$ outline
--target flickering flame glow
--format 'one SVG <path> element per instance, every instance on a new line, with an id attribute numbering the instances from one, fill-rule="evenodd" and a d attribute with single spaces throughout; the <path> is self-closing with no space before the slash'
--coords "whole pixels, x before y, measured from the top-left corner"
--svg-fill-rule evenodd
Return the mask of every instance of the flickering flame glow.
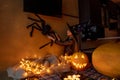
<path id="1" fill-rule="evenodd" d="M 77 59 L 78 59 L 78 56 L 76 54 L 74 58 Z"/>
<path id="2" fill-rule="evenodd" d="M 80 80 L 80 75 L 68 75 L 66 79 L 65 77 L 64 80 Z"/>
<path id="3" fill-rule="evenodd" d="M 53 64 L 49 65 L 51 66 L 47 66 L 43 63 L 40 63 L 39 58 L 35 58 L 31 59 L 33 58 L 22 59 L 20 62 L 20 63 L 19 67 L 25 71 L 26 72 L 22 75 L 25 77 L 29 75 L 30 74 L 34 74 L 34 75 L 38 74 L 41 75 L 48 74 L 52 74 L 52 70 L 57 67 L 57 68 L 61 68 L 66 70 L 67 66 L 66 68 L 66 63 L 69 63 L 67 61 L 69 57 L 67 56 L 66 56 L 62 57 L 62 59 L 64 61 L 62 61 L 55 65 Z"/>
<path id="4" fill-rule="evenodd" d="M 82 56 L 80 57 L 84 59 L 86 57 L 84 55 L 80 55 Z"/>
<path id="5" fill-rule="evenodd" d="M 28 76 L 28 73 L 26 72 L 22 75 L 26 77 Z"/>
<path id="6" fill-rule="evenodd" d="M 70 60 L 70 62 L 75 68 L 80 70 L 86 67 L 88 63 L 83 61 L 87 60 L 85 59 L 85 55 L 84 54 L 80 55 L 77 55 L 76 53 L 76 55 L 72 57 L 72 56 L 70 57 L 74 59 Z M 81 59 L 80 60 L 80 58 L 81 58 Z"/>
<path id="7" fill-rule="evenodd" d="M 26 72 L 32 72 L 30 73 L 37 74 L 41 74 L 43 71 L 47 73 L 50 73 L 50 69 L 46 67 L 42 64 L 37 63 L 33 61 L 22 59 L 20 62 L 20 68 L 24 69 Z M 26 73 L 26 74 L 27 74 L 28 73 Z"/>
<path id="8" fill-rule="evenodd" d="M 86 62 L 82 63 L 84 62 L 80 63 L 79 58 L 83 58 L 81 59 L 85 60 L 85 55 L 83 54 L 80 56 L 77 55 L 77 53 L 74 57 L 65 55 L 66 56 L 62 56 L 63 59 L 66 60 L 67 63 L 71 63 L 76 69 L 82 69 L 86 67 L 88 63 Z M 74 58 L 75 61 L 74 62 L 72 58 Z"/>
<path id="9" fill-rule="evenodd" d="M 24 75 L 22 76 L 26 77 L 32 75 L 30 74 L 34 75 L 38 75 L 40 76 L 49 75 L 55 73 L 59 73 L 59 71 L 64 71 L 62 72 L 68 71 L 72 68 L 70 67 L 75 67 L 75 70 L 79 70 L 80 68 L 80 70 L 86 67 L 87 66 L 87 62 L 84 62 L 85 58 L 85 56 L 83 55 L 79 55 L 71 56 L 73 55 L 69 56 L 65 55 L 66 56 L 61 56 L 59 60 L 61 61 L 57 62 L 57 64 L 51 64 L 49 60 L 48 62 L 47 60 L 42 58 L 41 60 L 41 58 L 37 58 L 36 56 L 33 58 L 26 58 L 21 60 L 19 65 L 19 69 L 20 68 L 26 72 L 22 74 Z M 80 80 L 80 75 L 70 75 L 65 78 L 63 79 L 66 80 Z M 79 61 L 82 60 L 84 61 Z"/>
<path id="10" fill-rule="evenodd" d="M 73 62 L 72 63 L 77 69 L 81 69 L 87 66 L 87 63 L 80 64 Z"/>

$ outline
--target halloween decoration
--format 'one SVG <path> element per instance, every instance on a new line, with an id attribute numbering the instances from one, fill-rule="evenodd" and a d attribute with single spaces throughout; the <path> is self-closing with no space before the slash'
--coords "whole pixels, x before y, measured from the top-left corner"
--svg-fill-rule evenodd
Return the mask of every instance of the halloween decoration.
<path id="1" fill-rule="evenodd" d="M 72 55 L 74 52 L 75 45 L 75 41 L 73 37 L 71 32 L 69 31 L 71 30 L 67 30 L 67 39 L 63 41 L 61 40 L 56 40 L 55 38 L 51 37 L 48 38 L 53 39 L 51 40 L 55 41 L 55 43 L 59 45 L 64 46 L 64 48 L 63 55 L 67 54 L 68 55 Z"/>
<path id="2" fill-rule="evenodd" d="M 67 22 L 67 25 L 69 29 L 66 31 L 67 37 L 64 41 L 60 39 L 57 39 L 51 36 L 48 37 L 57 44 L 61 46 L 64 46 L 64 50 L 63 55 L 72 55 L 75 51 L 79 51 L 78 46 L 79 44 L 80 46 L 79 41 L 81 39 L 78 38 L 78 34 L 80 34 L 77 30 L 77 32 L 76 34 L 72 28 L 72 26 L 70 26 Z"/>
<path id="3" fill-rule="evenodd" d="M 50 36 L 55 38 L 56 40 L 60 40 L 60 38 L 58 34 L 54 32 L 56 31 L 52 30 L 51 26 L 44 21 L 38 14 L 33 14 L 39 19 L 35 19 L 30 17 L 27 18 L 29 19 L 34 22 L 26 27 L 29 28 L 31 27 L 30 37 L 31 36 L 32 38 L 34 29 L 38 30 L 39 31 L 44 35 L 48 37 Z M 49 44 L 51 44 L 52 46 L 53 41 L 51 41 L 49 42 L 44 45 L 43 45 L 38 49 L 40 49 L 48 45 Z M 41 22 L 41 26 L 39 25 Z"/>
<path id="4" fill-rule="evenodd" d="M 71 57 L 71 63 L 74 69 L 81 70 L 83 70 L 88 66 L 89 62 L 88 58 L 86 54 L 82 52 L 75 52 Z"/>
<path id="5" fill-rule="evenodd" d="M 80 80 L 80 75 L 79 74 L 77 75 L 69 75 L 65 78 L 63 79 L 66 80 Z"/>
<path id="6" fill-rule="evenodd" d="M 57 43 L 57 44 L 65 46 L 65 52 L 64 50 L 65 56 L 67 55 L 70 57 L 66 59 L 71 63 L 73 68 L 79 70 L 83 70 L 88 66 L 89 62 L 88 58 L 86 54 L 80 51 L 81 49 L 80 45 L 81 43 L 81 39 L 79 38 L 80 36 L 80 30 L 79 29 L 75 31 L 77 32 L 74 32 L 73 28 L 72 30 L 73 26 L 71 26 L 68 24 L 67 24 L 69 29 L 67 31 L 67 35 L 68 37 L 66 41 L 61 42 L 56 40 L 55 43 Z M 76 51 L 75 49 L 76 45 L 77 46 Z M 75 45 L 76 42 L 78 44 Z"/>
<path id="7" fill-rule="evenodd" d="M 99 73 L 92 67 L 87 68 L 83 67 L 80 68 L 82 69 L 74 68 L 76 67 L 72 65 L 72 61 L 73 62 L 80 64 L 80 60 L 76 59 L 76 54 L 78 55 L 81 53 L 75 53 L 75 56 L 74 54 L 71 56 L 63 56 L 57 57 L 53 55 L 47 55 L 43 57 L 39 57 L 37 56 L 33 57 L 29 57 L 21 59 L 21 61 L 17 64 L 12 66 L 7 69 L 8 77 L 10 77 L 15 80 L 74 80 L 72 79 L 77 80 L 103 80 L 103 79 L 107 80 L 111 80 L 112 79 L 108 77 Z M 84 56 L 82 56 L 80 54 L 79 58 L 80 56 L 84 59 Z M 82 63 L 86 63 L 83 61 L 85 60 L 81 60 Z M 83 68 L 85 69 L 84 71 Z M 88 63 L 87 64 L 88 66 Z"/>
<path id="8" fill-rule="evenodd" d="M 113 42 L 111 43 L 107 43 L 102 45 L 95 49 L 92 55 L 92 60 L 93 66 L 94 66 L 96 70 L 105 75 L 116 78 L 120 78 L 120 43 L 116 42 L 117 43 Z"/>
<path id="9" fill-rule="evenodd" d="M 12 67 L 7 69 L 8 75 L 10 77 L 14 78 L 16 80 L 29 80 L 30 77 L 30 79 L 31 80 L 31 78 L 33 78 L 32 80 L 37 80 L 35 79 L 40 80 L 62 80 L 60 79 L 61 73 L 69 72 L 70 70 L 70 64 L 68 64 L 68 61 L 67 63 L 65 59 L 64 61 L 64 57 L 60 59 L 53 55 L 47 55 L 47 56 L 40 58 L 41 57 L 29 58 L 31 57 L 27 58 L 24 58 L 16 65 Z M 55 78 L 57 79 L 54 79 Z"/>
<path id="10" fill-rule="evenodd" d="M 78 24 L 71 26 L 68 25 L 68 26 L 74 34 L 75 39 L 76 39 L 76 35 L 79 35 L 82 41 L 86 41 L 88 39 L 93 40 L 97 40 L 97 38 L 103 38 L 105 36 L 104 33 L 104 28 L 99 25 L 93 24 L 89 21 L 87 22 Z"/>

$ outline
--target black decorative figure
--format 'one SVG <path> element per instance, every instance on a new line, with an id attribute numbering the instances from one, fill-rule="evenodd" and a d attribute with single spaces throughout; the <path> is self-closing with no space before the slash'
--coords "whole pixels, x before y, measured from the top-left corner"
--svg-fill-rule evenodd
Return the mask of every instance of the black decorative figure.
<path id="1" fill-rule="evenodd" d="M 33 35 L 33 33 L 34 29 L 38 30 L 44 35 L 48 37 L 50 37 L 48 36 L 54 37 L 54 38 L 59 40 L 60 38 L 58 34 L 56 33 L 54 32 L 56 31 L 53 31 L 50 25 L 46 24 L 46 22 L 37 14 L 34 15 L 39 19 L 35 19 L 30 17 L 27 18 L 33 21 L 34 22 L 26 27 L 29 28 L 31 27 L 32 28 L 30 34 L 31 38 Z M 46 46 L 51 43 L 52 44 L 53 43 L 52 39 L 51 41 L 47 43 L 39 48 L 40 49 Z M 41 27 L 39 24 L 37 23 L 41 23 Z"/>

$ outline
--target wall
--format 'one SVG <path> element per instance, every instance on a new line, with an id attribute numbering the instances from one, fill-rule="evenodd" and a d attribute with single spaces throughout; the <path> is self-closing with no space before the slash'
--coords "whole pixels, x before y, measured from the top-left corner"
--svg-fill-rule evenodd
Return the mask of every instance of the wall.
<path id="1" fill-rule="evenodd" d="M 14 65 L 22 58 L 28 57 L 32 57 L 36 55 L 39 56 L 44 56 L 49 53 L 53 54 L 57 56 L 58 56 L 62 53 L 63 47 L 59 46 L 55 44 L 52 47 L 49 45 L 41 49 L 39 49 L 39 47 L 50 41 L 46 36 L 42 35 L 40 31 L 35 30 L 33 34 L 33 37 L 30 37 L 29 34 L 31 30 L 30 28 L 28 29 L 25 27 L 33 22 L 26 18 L 29 17 L 35 18 L 34 14 L 23 12 L 23 4 L 22 0 L 2 0 L 0 4 L 0 42 L 0 70 L 2 70 Z M 66 24 L 67 23 L 69 23 L 71 25 L 77 24 L 79 23 L 78 14 L 78 5 L 77 0 L 63 0 L 63 14 L 62 18 L 53 17 L 42 15 L 38 15 L 42 18 L 49 24 L 50 24 L 53 29 L 60 35 L 63 40 L 66 38 L 66 31 L 68 28 Z M 90 41 L 83 43 L 82 47 L 85 48 L 93 48 L 103 43 L 104 42 L 108 42 L 108 40 L 104 41 L 105 40 L 100 40 L 96 41 Z M 116 34 L 116 31 L 110 31 L 107 29 L 105 30 L 106 37 L 113 36 L 117 35 Z M 72 16 L 67 16 L 67 15 L 71 15 Z"/>
<path id="2" fill-rule="evenodd" d="M 29 33 L 32 30 L 25 27 L 29 24 L 31 24 L 31 21 L 27 19 L 28 16 L 33 17 L 34 17 L 34 15 L 30 13 L 27 13 L 23 12 L 23 4 L 22 0 L 2 0 L 0 4 L 0 40 L 0 70 L 7 70 L 5 69 L 16 64 L 22 58 L 28 57 L 36 55 L 40 56 L 44 56 L 44 55 L 49 53 L 57 55 L 57 56 L 61 54 L 61 52 L 60 52 L 63 48 L 63 47 L 56 45 L 51 46 L 53 47 L 48 46 L 40 50 L 39 47 L 46 43 L 50 41 L 47 37 L 42 35 L 39 31 L 35 30 L 32 38 L 31 36 L 30 38 Z M 67 27 L 66 22 L 70 24 L 70 25 L 77 24 L 78 24 L 78 18 L 71 17 L 63 15 L 62 18 L 51 17 L 43 15 L 40 15 L 46 22 L 52 26 L 52 27 L 62 38 L 63 40 L 66 36 L 66 31 Z M 65 13 L 69 12 L 71 16 L 72 15 L 78 16 L 77 9 L 77 0 L 63 0 L 63 8 L 64 6 L 63 12 Z M 54 47 L 54 46 L 58 46 L 59 47 Z M 73 6 L 70 5 L 72 4 Z M 54 48 L 54 52 L 53 50 Z M 71 4 L 68 4 L 69 3 Z"/>

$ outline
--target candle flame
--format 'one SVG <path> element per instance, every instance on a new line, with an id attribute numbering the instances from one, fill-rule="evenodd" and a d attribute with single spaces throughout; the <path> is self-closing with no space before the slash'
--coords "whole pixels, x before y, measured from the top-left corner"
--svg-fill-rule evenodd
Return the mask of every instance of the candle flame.
<path id="1" fill-rule="evenodd" d="M 80 75 L 78 74 L 79 75 L 72 74 L 74 75 L 69 75 L 65 78 L 63 79 L 66 80 L 80 80 Z"/>

